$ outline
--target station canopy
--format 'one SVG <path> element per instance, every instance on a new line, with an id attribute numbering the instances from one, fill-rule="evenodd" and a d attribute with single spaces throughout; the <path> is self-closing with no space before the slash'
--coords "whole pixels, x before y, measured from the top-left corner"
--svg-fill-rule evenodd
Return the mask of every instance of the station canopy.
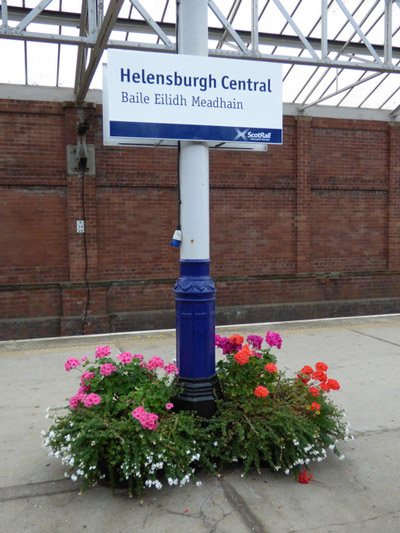
<path id="1" fill-rule="evenodd" d="M 319 114 L 318 110 L 329 109 L 331 116 L 361 117 L 395 121 L 400 117 L 400 0 L 208 0 L 209 56 L 276 62 L 283 64 L 283 93 L 284 111 L 294 114 Z M 2 0 L 0 8 L 0 96 L 7 94 L 6 87 L 15 86 L 57 88 L 69 88 L 73 99 L 80 105 L 88 98 L 88 90 L 102 88 L 101 64 L 107 60 L 107 48 L 176 53 L 176 0 Z"/>

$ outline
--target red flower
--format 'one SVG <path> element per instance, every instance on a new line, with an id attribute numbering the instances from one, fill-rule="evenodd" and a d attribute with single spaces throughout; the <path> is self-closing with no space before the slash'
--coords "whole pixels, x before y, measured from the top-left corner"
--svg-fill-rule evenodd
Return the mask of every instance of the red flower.
<path id="1" fill-rule="evenodd" d="M 335 390 L 339 390 L 340 388 L 340 386 L 338 382 L 334 379 L 328 379 L 327 381 L 327 385 L 330 389 Z"/>
<path id="2" fill-rule="evenodd" d="M 313 379 L 315 379 L 321 382 L 325 383 L 328 380 L 327 375 L 324 371 L 320 370 L 316 370 L 312 375 Z"/>
<path id="3" fill-rule="evenodd" d="M 265 365 L 265 370 L 266 370 L 270 373 L 276 373 L 278 369 L 277 370 L 277 366 L 273 363 L 269 363 Z"/>
<path id="4" fill-rule="evenodd" d="M 316 402 L 312 402 L 311 405 L 311 410 L 314 410 L 319 411 L 320 409 L 320 404 Z"/>
<path id="5" fill-rule="evenodd" d="M 244 339 L 245 338 L 237 334 L 233 334 L 229 339 L 230 343 L 238 345 L 240 345 L 243 343 Z"/>
<path id="6" fill-rule="evenodd" d="M 301 374 L 310 375 L 313 373 L 313 368 L 307 365 L 300 370 L 300 372 Z"/>
<path id="7" fill-rule="evenodd" d="M 236 362 L 242 366 L 243 365 L 249 362 L 249 355 L 246 355 L 248 354 L 242 351 L 244 350 L 241 350 L 235 354 L 234 357 L 235 362 Z"/>
<path id="8" fill-rule="evenodd" d="M 299 483 L 308 484 L 311 479 L 312 481 L 312 474 L 306 470 L 303 470 L 299 475 L 298 479 Z"/>
<path id="9" fill-rule="evenodd" d="M 249 345 L 247 344 L 246 343 L 240 351 L 245 354 L 249 356 L 249 357 L 253 355 L 254 355 L 254 351 L 250 349 Z"/>
<path id="10" fill-rule="evenodd" d="M 328 366 L 325 363 L 321 362 L 317 362 L 315 366 L 316 370 L 318 370 L 326 372 L 328 370 Z"/>
<path id="11" fill-rule="evenodd" d="M 254 394 L 259 397 L 264 398 L 268 396 L 269 394 L 269 392 L 267 388 L 261 385 L 255 388 Z"/>
<path id="12" fill-rule="evenodd" d="M 310 393 L 314 396 L 318 396 L 320 395 L 320 391 L 315 387 L 313 387 L 313 386 L 309 388 Z"/>
<path id="13" fill-rule="evenodd" d="M 329 392 L 330 391 L 330 387 L 326 384 L 328 383 L 320 383 L 320 386 L 319 384 L 320 389 L 326 392 Z"/>

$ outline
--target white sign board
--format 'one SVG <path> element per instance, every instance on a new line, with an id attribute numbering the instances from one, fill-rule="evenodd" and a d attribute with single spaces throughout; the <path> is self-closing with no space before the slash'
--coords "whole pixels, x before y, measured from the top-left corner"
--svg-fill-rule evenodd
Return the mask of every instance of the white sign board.
<path id="1" fill-rule="evenodd" d="M 122 144 L 130 139 L 156 139 L 189 140 L 244 143 L 267 143 L 282 144 L 282 80 L 281 65 L 259 61 L 213 58 L 198 56 L 119 50 L 108 50 L 108 65 L 104 65 L 104 84 L 103 97 L 104 119 L 104 144 Z"/>

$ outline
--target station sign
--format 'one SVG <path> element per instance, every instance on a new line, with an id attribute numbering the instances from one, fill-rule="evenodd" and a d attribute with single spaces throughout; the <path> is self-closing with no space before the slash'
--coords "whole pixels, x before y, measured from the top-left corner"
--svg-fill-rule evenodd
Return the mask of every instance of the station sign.
<path id="1" fill-rule="evenodd" d="M 129 144 L 136 140 L 194 140 L 218 143 L 282 144 L 282 73 L 280 64 L 252 60 L 217 58 L 165 53 L 142 52 L 110 49 L 108 53 L 108 62 L 103 67 L 104 144 Z"/>

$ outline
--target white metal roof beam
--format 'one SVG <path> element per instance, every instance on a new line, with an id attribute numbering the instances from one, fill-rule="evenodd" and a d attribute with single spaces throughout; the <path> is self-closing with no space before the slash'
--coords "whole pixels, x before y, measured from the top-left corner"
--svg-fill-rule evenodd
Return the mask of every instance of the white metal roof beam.
<path id="1" fill-rule="evenodd" d="M 130 0 L 131 3 L 136 9 L 144 19 L 147 23 L 164 43 L 169 50 L 175 49 L 175 45 L 173 45 L 166 34 L 156 22 L 150 15 L 143 6 L 138 0 Z"/>
<path id="2" fill-rule="evenodd" d="M 110 35 L 124 0 L 111 0 L 101 26 L 99 29 L 96 43 L 91 53 L 89 63 L 85 72 L 82 77 L 80 86 L 78 88 L 76 98 L 76 102 L 80 105 L 84 100 L 88 90 L 91 81 L 99 63 L 103 52 L 107 44 Z"/>
<path id="3" fill-rule="evenodd" d="M 25 30 L 28 25 L 35 19 L 37 15 L 43 11 L 52 0 L 42 0 L 36 7 L 29 12 L 26 16 L 18 25 L 14 30 L 17 34 Z"/>
<path id="4" fill-rule="evenodd" d="M 208 0 L 208 4 L 211 9 L 220 21 L 236 43 L 242 52 L 247 56 L 251 53 L 242 39 L 239 35 L 222 13 L 216 5 L 213 0 Z"/>
<path id="5" fill-rule="evenodd" d="M 391 0 L 385 0 L 385 9 L 384 32 L 384 45 L 385 49 L 384 58 L 385 63 L 391 64 L 392 60 L 392 6 L 393 4 Z"/>
<path id="6" fill-rule="evenodd" d="M 356 31 L 378 64 L 382 66 L 382 62 L 380 58 L 361 29 L 343 3 L 342 0 L 335 0 L 344 13 L 353 27 Z"/>
<path id="7" fill-rule="evenodd" d="M 232 25 L 242 1 L 243 0 L 234 0 L 233 4 L 232 4 L 227 18 L 228 22 Z M 216 49 L 220 49 L 224 43 L 228 34 L 227 30 L 225 29 L 223 34 L 218 43 L 217 44 Z M 257 3 L 257 0 L 252 0 L 253 2 Z"/>
<path id="8" fill-rule="evenodd" d="M 305 109 L 315 105 L 330 98 L 349 90 L 356 86 L 357 86 L 382 74 L 381 73 L 376 72 L 361 80 L 360 79 L 355 82 L 335 91 L 332 93 L 324 96 L 318 99 L 313 102 L 301 105 L 299 109 L 300 112 L 305 110 Z"/>
<path id="9" fill-rule="evenodd" d="M 251 4 L 252 14 L 252 24 L 251 43 L 251 47 L 253 54 L 257 54 L 258 53 L 259 43 L 259 39 L 258 37 L 259 33 L 258 26 L 258 0 L 252 0 L 252 6 Z"/>
<path id="10" fill-rule="evenodd" d="M 341 55 L 349 55 L 349 61 L 355 59 L 354 55 L 350 54 L 344 53 L 344 51 L 348 46 L 353 38 L 358 33 L 354 30 L 340 51 L 338 51 L 334 59 L 338 60 Z M 318 87 L 319 85 L 326 76 L 330 71 L 328 68 L 322 75 L 314 86 L 304 99 L 301 105 L 303 105 L 308 101 L 312 94 Z M 378 0 L 375 3 L 364 16 L 360 24 L 363 25 L 380 1 Z M 333 79 L 326 88 L 322 94 L 320 94 L 319 99 L 325 96 L 334 82 Z M 342 67 L 339 72 L 337 70 L 336 77 L 336 82 L 340 75 L 345 69 Z M 344 99 L 354 89 L 349 89 L 348 93 L 342 98 Z M 342 28 L 337 35 L 338 37 L 341 32 L 348 23 L 348 21 Z M 353 14 L 361 7 L 361 2 L 357 7 Z M 374 25 L 366 31 L 366 35 L 370 32 Z M 366 73 L 365 70 L 359 79 L 361 80 Z"/>
<path id="11" fill-rule="evenodd" d="M 286 19 L 298 36 L 306 48 L 314 59 L 318 59 L 318 56 L 315 51 L 312 47 L 307 39 L 301 31 L 287 11 L 285 9 L 279 0 L 274 0 L 274 2 Z"/>
<path id="12" fill-rule="evenodd" d="M 1 12 L 2 22 L 2 26 L 3 28 L 7 28 L 8 26 L 8 11 L 7 0 L 3 0 L 2 5 Z"/>
<path id="13" fill-rule="evenodd" d="M 78 45 L 78 50 L 75 73 L 75 77 L 74 92 L 77 93 L 81 83 L 81 81 L 85 71 L 88 51 L 86 46 Z M 88 6 L 87 4 L 88 0 L 82 0 L 82 5 L 80 23 L 79 32 L 80 36 L 84 36 L 87 34 L 88 18 Z"/>

